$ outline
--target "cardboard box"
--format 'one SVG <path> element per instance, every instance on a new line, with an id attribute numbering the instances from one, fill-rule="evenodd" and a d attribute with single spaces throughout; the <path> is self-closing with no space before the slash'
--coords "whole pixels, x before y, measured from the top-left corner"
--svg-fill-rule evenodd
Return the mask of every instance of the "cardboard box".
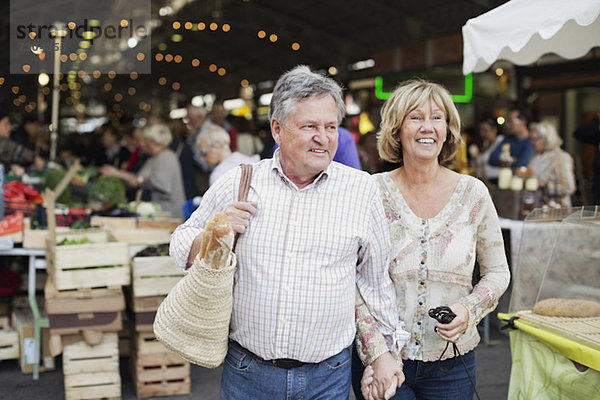
<path id="1" fill-rule="evenodd" d="M 19 339 L 19 364 L 22 372 L 29 374 L 33 372 L 33 366 L 35 358 L 35 350 L 34 327 L 33 316 L 30 309 L 18 309 L 13 311 L 12 316 L 13 327 L 17 331 Z M 41 353 L 39 371 L 41 372 L 55 370 L 55 359 L 51 354 L 49 345 L 50 333 L 48 328 L 41 328 Z"/>

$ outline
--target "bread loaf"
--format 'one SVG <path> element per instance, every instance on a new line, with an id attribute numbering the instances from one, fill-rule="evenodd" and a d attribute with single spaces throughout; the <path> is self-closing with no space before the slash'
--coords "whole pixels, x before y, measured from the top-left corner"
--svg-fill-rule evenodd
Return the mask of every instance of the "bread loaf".
<path id="1" fill-rule="evenodd" d="M 208 223 L 202 235 L 201 249 L 198 256 L 208 265 L 215 269 L 228 265 L 228 261 L 232 250 L 234 239 L 234 234 L 226 214 L 222 212 L 216 214 Z"/>
<path id="2" fill-rule="evenodd" d="M 532 311 L 533 313 L 546 316 L 567 317 L 595 317 L 600 316 L 600 303 L 594 301 L 578 299 L 570 299 L 550 298 L 538 302 L 533 306 Z"/>

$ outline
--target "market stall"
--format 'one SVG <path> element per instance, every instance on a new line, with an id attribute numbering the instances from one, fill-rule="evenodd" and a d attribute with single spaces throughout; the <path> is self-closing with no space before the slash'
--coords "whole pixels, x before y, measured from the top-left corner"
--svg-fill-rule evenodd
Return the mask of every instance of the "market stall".
<path id="1" fill-rule="evenodd" d="M 509 399 L 570 398 L 594 398 L 600 390 L 600 207 L 555 210 L 535 209 L 523 223 L 518 265 L 513 274 L 513 286 L 509 314 L 499 314 L 500 319 L 512 328 L 510 333 L 512 365 L 509 394 Z"/>

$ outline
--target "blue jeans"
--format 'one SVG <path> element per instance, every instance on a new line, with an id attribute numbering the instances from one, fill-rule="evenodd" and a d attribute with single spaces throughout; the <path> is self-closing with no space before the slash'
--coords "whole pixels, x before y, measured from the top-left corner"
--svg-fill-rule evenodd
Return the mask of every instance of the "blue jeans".
<path id="1" fill-rule="evenodd" d="M 392 400 L 473 400 L 474 391 L 460 358 L 449 358 L 440 363 L 442 369 L 448 371 L 456 360 L 456 365 L 448 372 L 441 371 L 437 362 L 428 362 L 408 360 L 403 361 L 404 365 L 403 370 L 405 377 L 405 382 L 396 392 Z M 364 368 L 354 348 L 352 360 L 352 383 L 355 395 L 358 400 L 363 400 L 360 390 L 360 381 Z M 476 384 L 475 369 L 475 358 L 474 351 L 470 351 L 462 356 L 474 384 Z"/>
<path id="2" fill-rule="evenodd" d="M 274 366 L 271 362 L 262 359 L 242 347 L 236 342 L 230 340 L 228 352 L 225 359 L 221 382 L 220 395 L 221 400 L 334 400 L 347 400 L 349 395 L 351 381 L 350 360 L 350 348 L 345 349 L 339 353 L 319 363 L 310 363 L 297 368 L 285 369 Z"/>

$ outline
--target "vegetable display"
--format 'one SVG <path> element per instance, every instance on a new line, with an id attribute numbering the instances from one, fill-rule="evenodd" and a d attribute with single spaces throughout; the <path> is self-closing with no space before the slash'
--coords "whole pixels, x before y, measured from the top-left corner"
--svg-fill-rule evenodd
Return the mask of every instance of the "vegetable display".
<path id="1" fill-rule="evenodd" d="M 98 201 L 112 205 L 116 205 L 126 203 L 127 199 L 126 198 L 125 185 L 120 179 L 114 176 L 102 175 L 97 178 L 91 185 L 89 196 L 89 200 L 94 201 Z"/>

